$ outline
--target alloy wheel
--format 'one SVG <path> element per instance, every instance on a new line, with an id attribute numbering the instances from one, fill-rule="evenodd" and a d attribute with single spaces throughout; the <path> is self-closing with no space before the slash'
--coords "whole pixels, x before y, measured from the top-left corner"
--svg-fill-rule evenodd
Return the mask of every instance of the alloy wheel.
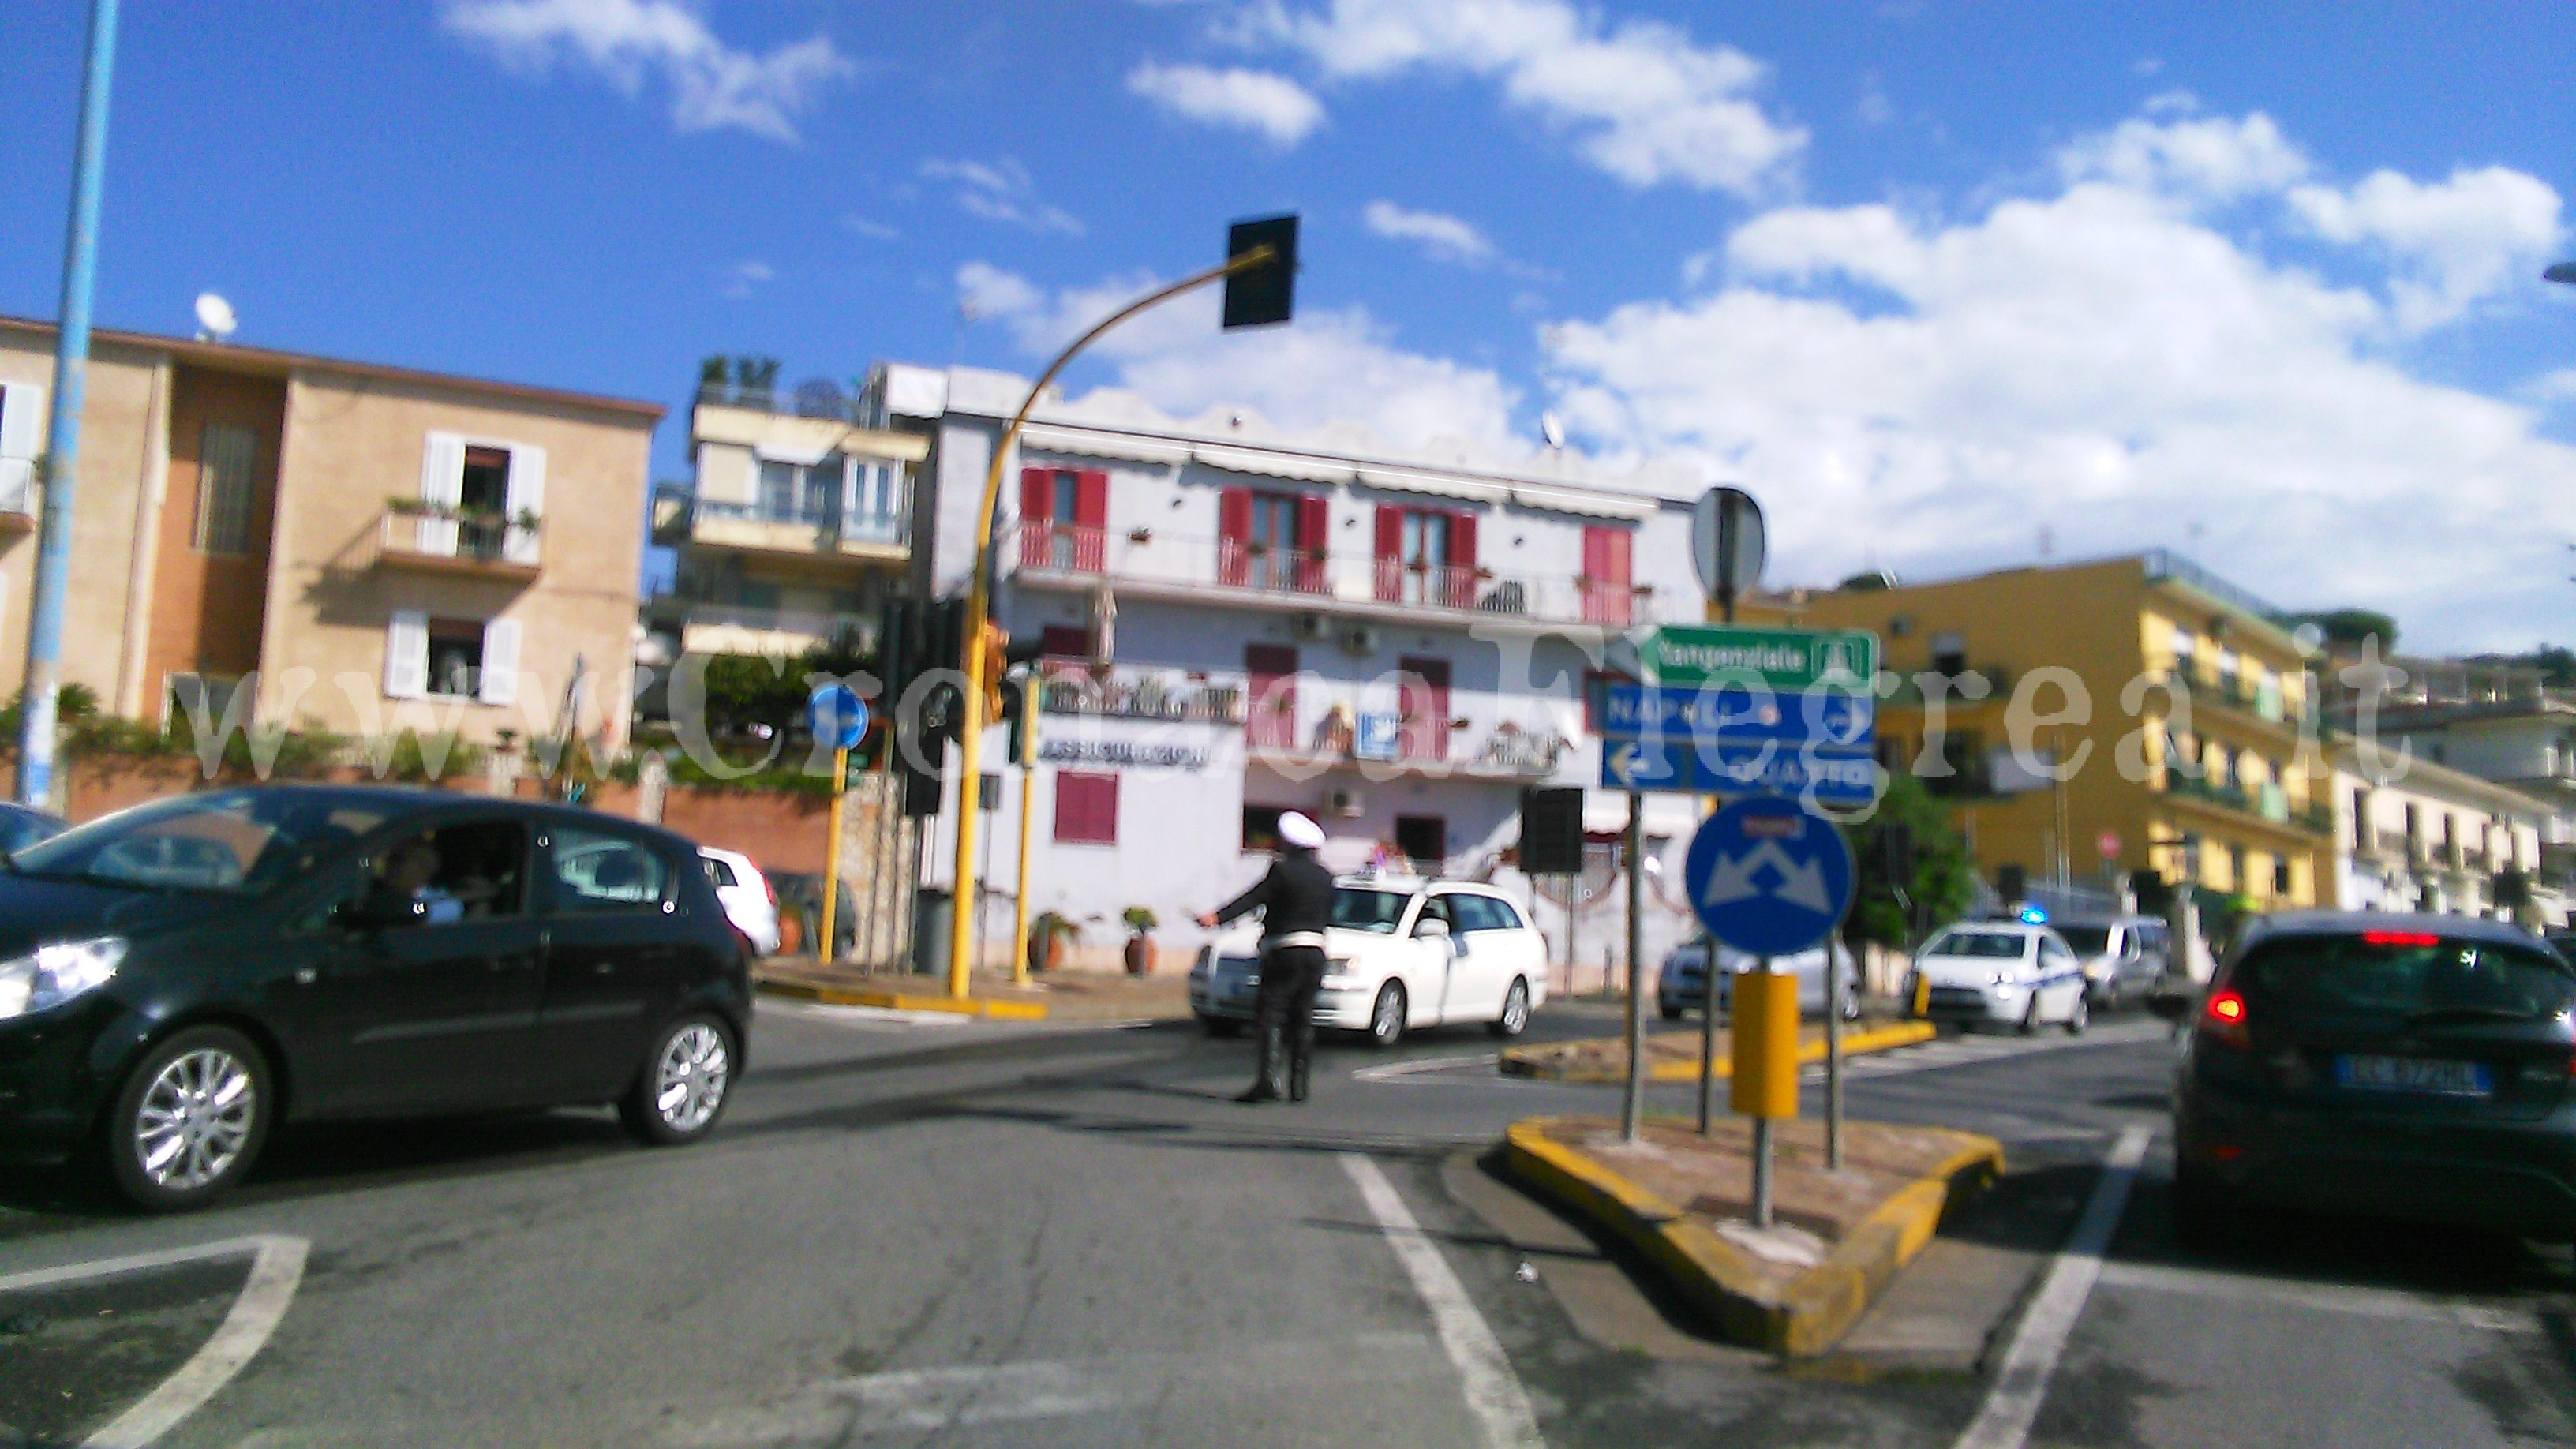
<path id="1" fill-rule="evenodd" d="M 132 1124 L 133 1151 L 143 1173 L 154 1185 L 171 1192 L 189 1192 L 209 1185 L 230 1170 L 250 1142 L 259 1110 L 256 1082 L 249 1065 L 225 1049 L 206 1047 L 176 1056 L 152 1079 L 137 1107 Z"/>
<path id="2" fill-rule="evenodd" d="M 665 1124 L 675 1131 L 689 1134 L 705 1126 L 722 1106 L 730 1075 L 729 1051 L 722 1034 L 711 1024 L 695 1021 L 671 1035 L 656 1066 L 654 1109 Z"/>
<path id="3" fill-rule="evenodd" d="M 1502 1025 L 1507 1035 L 1517 1035 L 1525 1028 L 1529 1013 L 1527 988 L 1523 982 L 1515 980 L 1507 995 L 1502 1018 Z"/>
<path id="4" fill-rule="evenodd" d="M 1382 988 L 1373 1005 L 1370 1028 L 1371 1039 L 1380 1047 L 1392 1047 L 1400 1038 L 1404 1029 L 1405 1005 L 1401 987 L 1391 982 Z"/>

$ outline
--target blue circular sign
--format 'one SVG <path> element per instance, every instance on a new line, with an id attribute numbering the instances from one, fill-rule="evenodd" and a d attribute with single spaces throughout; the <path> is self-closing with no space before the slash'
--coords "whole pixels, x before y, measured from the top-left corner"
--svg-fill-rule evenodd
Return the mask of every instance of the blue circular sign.
<path id="1" fill-rule="evenodd" d="M 1853 860 L 1836 823 L 1801 809 L 1795 801 L 1776 797 L 1749 797 L 1729 804 L 1707 819 L 1694 836 L 1686 857 L 1684 879 L 1694 911 L 1716 941 L 1748 954 L 1774 956 L 1800 952 L 1824 939 L 1839 922 L 1853 895 Z"/>
<path id="2" fill-rule="evenodd" d="M 817 686 L 809 700 L 808 714 L 809 726 L 815 738 L 828 741 L 840 749 L 856 748 L 865 737 L 869 720 L 866 704 L 847 684 L 827 683 Z"/>

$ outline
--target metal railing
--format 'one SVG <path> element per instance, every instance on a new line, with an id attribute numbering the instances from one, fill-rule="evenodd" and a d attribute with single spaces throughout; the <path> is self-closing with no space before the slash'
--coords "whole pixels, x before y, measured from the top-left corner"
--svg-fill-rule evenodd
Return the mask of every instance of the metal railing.
<path id="1" fill-rule="evenodd" d="M 2212 573 L 2185 556 L 2166 549 L 2151 549 L 2141 557 L 2147 582 L 2175 581 L 2269 623 L 2273 623 L 2283 616 L 2283 611 L 2264 599 Z"/>
<path id="2" fill-rule="evenodd" d="M 710 627 L 789 635 L 825 642 L 847 638 L 856 640 L 861 649 L 872 647 L 880 621 L 872 614 L 711 602 L 665 594 L 655 601 L 657 610 L 690 627 Z"/>
<path id="3" fill-rule="evenodd" d="M 384 554 L 425 558 L 444 558 L 483 563 L 528 566 L 538 564 L 541 522 L 533 525 L 520 522 L 388 510 L 381 518 L 380 547 Z"/>
<path id="4" fill-rule="evenodd" d="M 1019 571 L 1099 576 L 1115 581 L 1188 586 L 1315 601 L 1319 605 L 1359 603 L 1599 624 L 1614 628 L 1657 619 L 1653 587 L 1596 582 L 1577 575 L 1507 575 L 1488 568 L 1408 564 L 1392 559 L 1353 557 L 1285 546 L 1264 546 L 1237 539 L 1192 538 L 1141 528 L 1125 532 L 1024 519 L 1012 527 L 1018 540 L 1004 552 Z"/>
<path id="5" fill-rule="evenodd" d="M 910 519 L 908 510 L 884 511 L 808 507 L 801 504 L 783 506 L 769 501 L 747 502 L 698 498 L 690 506 L 693 518 L 816 529 L 821 537 L 844 543 L 862 543 L 900 546 L 910 542 Z"/>
<path id="6" fill-rule="evenodd" d="M 2314 801 L 2291 801 L 2282 787 L 2273 783 L 2251 788 L 2235 781 L 2200 778 L 2169 766 L 2162 771 L 2162 790 L 2169 796 L 2214 804 L 2277 824 L 2282 824 L 2321 834 L 2331 834 L 2335 828 L 2331 805 Z"/>

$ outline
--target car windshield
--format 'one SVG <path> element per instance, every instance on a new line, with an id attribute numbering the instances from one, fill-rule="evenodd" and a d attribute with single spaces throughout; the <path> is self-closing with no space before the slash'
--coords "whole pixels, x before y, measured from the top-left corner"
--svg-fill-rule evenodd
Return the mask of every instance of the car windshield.
<path id="1" fill-rule="evenodd" d="M 2057 932 L 2077 954 L 2087 956 L 2101 955 L 2108 951 L 2110 928 L 2103 926 L 2060 925 Z"/>
<path id="2" fill-rule="evenodd" d="M 240 790 L 174 797 L 110 815 L 27 848 L 13 862 L 20 875 L 134 886 L 248 895 L 264 893 L 330 855 L 343 852 L 387 820 L 386 811 L 328 795 L 289 791 Z"/>
<path id="3" fill-rule="evenodd" d="M 30 846 L 61 832 L 65 828 L 62 822 L 51 816 L 30 809 L 10 809 L 0 812 L 0 851 L 13 857 Z"/>
<path id="4" fill-rule="evenodd" d="M 2448 940 L 2429 934 L 2374 932 L 2350 935 L 2297 936 L 2255 946 L 2229 982 L 2256 1004 L 2342 1014 L 2407 1017 L 2453 1013 L 2511 1019 L 2547 1019 L 2576 1007 L 2576 969 L 2541 952 L 2498 943 Z"/>
<path id="5" fill-rule="evenodd" d="M 1410 897 L 1407 893 L 1366 888 L 1340 887 L 1334 891 L 1330 921 L 1332 927 L 1388 934 L 1395 931 Z"/>
<path id="6" fill-rule="evenodd" d="M 1925 955 L 1997 959 L 2017 959 L 2025 954 L 2025 938 L 2018 934 L 1985 932 L 1961 932 L 1944 935 L 1926 948 Z"/>

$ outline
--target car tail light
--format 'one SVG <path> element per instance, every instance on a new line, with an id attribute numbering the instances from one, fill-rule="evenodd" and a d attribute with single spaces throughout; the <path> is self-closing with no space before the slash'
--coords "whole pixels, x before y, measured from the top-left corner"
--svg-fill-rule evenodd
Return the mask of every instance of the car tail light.
<path id="1" fill-rule="evenodd" d="M 2385 946 L 2424 947 L 2440 945 L 2441 937 L 2434 933 L 2374 930 L 2364 932 L 2362 940 L 2367 944 Z"/>
<path id="2" fill-rule="evenodd" d="M 2210 1039 L 2241 1049 L 2251 1044 L 2246 1023 L 2247 1013 L 2245 1000 L 2239 992 L 2229 989 L 2213 993 L 2205 1004 L 2202 1016 L 2202 1033 Z"/>

